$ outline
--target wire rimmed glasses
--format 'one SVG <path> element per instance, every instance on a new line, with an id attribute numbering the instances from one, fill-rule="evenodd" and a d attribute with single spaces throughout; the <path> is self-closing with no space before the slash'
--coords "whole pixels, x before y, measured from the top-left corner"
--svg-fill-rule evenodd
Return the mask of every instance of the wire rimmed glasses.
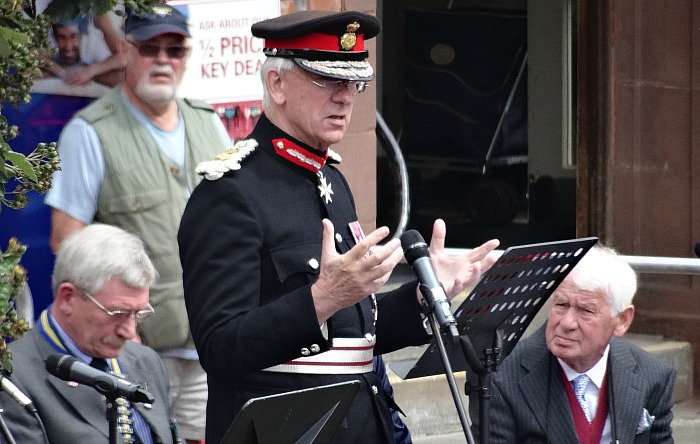
<path id="1" fill-rule="evenodd" d="M 313 78 L 300 71 L 292 70 L 299 73 L 299 75 L 317 86 L 326 90 L 332 94 L 335 94 L 345 88 L 353 95 L 363 93 L 366 89 L 369 82 L 363 81 L 329 79 L 321 77 L 315 76 Z"/>
<path id="2" fill-rule="evenodd" d="M 98 306 L 101 310 L 112 318 L 120 321 L 125 322 L 133 315 L 137 323 L 140 323 L 154 313 L 153 307 L 148 302 L 145 307 L 145 308 L 138 310 L 117 309 L 109 310 L 86 291 L 81 289 L 82 293 L 90 300 Z"/>

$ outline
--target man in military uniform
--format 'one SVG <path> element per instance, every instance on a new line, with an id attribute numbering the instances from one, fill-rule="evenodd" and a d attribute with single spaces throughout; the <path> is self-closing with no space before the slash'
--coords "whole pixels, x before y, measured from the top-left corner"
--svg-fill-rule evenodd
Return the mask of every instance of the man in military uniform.
<path id="1" fill-rule="evenodd" d="M 207 178 L 195 189 L 183 216 L 178 237 L 184 274 L 185 298 L 193 336 L 208 377 L 207 442 L 219 442 L 244 404 L 251 398 L 358 379 L 362 386 L 335 438 L 335 442 L 394 442 L 389 407 L 391 403 L 372 367 L 372 356 L 427 341 L 415 281 L 375 298 L 373 293 L 379 290 L 403 255 L 398 238 L 377 246 L 390 232 L 383 226 L 364 237 L 348 183 L 335 166 L 341 158 L 328 147 L 341 141 L 348 127 L 355 98 L 374 77 L 363 42 L 377 35 L 381 26 L 375 17 L 355 12 L 304 11 L 254 24 L 253 35 L 265 39 L 264 52 L 268 56 L 261 73 L 264 86 L 263 113 L 249 138 L 210 162 L 201 163 L 197 170 Z M 494 260 L 488 253 L 499 244 L 495 239 L 461 257 L 448 257 L 444 251 L 445 224 L 436 220 L 430 250 L 438 274 L 451 298 L 477 279 Z"/>

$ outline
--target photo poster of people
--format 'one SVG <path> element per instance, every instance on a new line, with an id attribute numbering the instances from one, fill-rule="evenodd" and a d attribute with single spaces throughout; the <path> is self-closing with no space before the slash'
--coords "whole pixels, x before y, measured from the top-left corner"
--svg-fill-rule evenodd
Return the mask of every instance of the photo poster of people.
<path id="1" fill-rule="evenodd" d="M 233 142 L 247 136 L 262 112 L 262 91 L 260 69 L 264 59 L 261 40 L 251 36 L 250 26 L 257 21 L 280 15 L 280 0 L 190 0 L 167 2 L 183 12 L 189 19 L 192 51 L 177 96 L 206 100 L 220 116 Z M 57 51 L 50 59 L 50 68 L 35 80 L 30 103 L 18 106 L 2 106 L 2 114 L 10 124 L 19 126 L 19 136 L 10 142 L 13 150 L 28 154 L 40 143 L 58 141 L 63 126 L 79 111 L 119 82 L 121 78 L 110 70 L 110 58 L 116 55 L 116 41 L 123 36 L 123 17 L 112 12 L 100 17 L 82 17 L 68 22 L 52 25 L 48 35 Z M 11 237 L 15 237 L 28 247 L 21 264 L 27 269 L 35 310 L 41 310 L 51 302 L 52 296 L 50 279 L 54 257 L 49 245 L 50 225 L 50 208 L 44 204 L 44 197 L 35 192 L 29 192 L 29 205 L 20 211 L 9 209 L 0 211 L 0 245 L 5 249 Z M 37 0 L 37 9 L 42 12 L 51 0 Z"/>
<path id="2" fill-rule="evenodd" d="M 280 0 L 191 0 L 183 1 L 171 0 L 169 4 L 176 7 L 188 17 L 192 36 L 190 40 L 191 50 L 187 67 L 178 92 L 178 96 L 204 100 L 211 104 L 224 123 L 233 142 L 243 138 L 250 132 L 262 111 L 262 88 L 260 80 L 260 69 L 264 59 L 262 52 L 262 40 L 252 37 L 250 26 L 257 21 L 278 16 L 280 12 Z M 113 69 L 117 43 L 123 32 L 123 17 L 113 12 L 97 17 L 84 17 L 61 23 L 52 24 L 49 37 L 56 51 L 49 61 L 50 66 L 35 83 L 33 93 L 97 98 L 121 81 L 119 69 Z"/>

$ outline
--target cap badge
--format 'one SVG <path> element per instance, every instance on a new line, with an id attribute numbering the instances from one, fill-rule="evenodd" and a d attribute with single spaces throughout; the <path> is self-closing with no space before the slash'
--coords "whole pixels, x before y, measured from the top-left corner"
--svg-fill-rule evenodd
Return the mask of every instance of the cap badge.
<path id="1" fill-rule="evenodd" d="M 340 45 L 341 49 L 348 51 L 353 50 L 357 42 L 357 37 L 355 33 L 359 28 L 360 24 L 356 21 L 351 23 L 346 26 L 346 32 L 340 38 Z"/>

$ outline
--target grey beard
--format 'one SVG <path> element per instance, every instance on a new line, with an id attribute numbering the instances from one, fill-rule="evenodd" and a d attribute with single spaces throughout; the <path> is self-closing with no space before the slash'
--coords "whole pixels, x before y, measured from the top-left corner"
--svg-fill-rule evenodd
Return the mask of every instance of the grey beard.
<path id="1" fill-rule="evenodd" d="M 149 85 L 146 80 L 138 83 L 136 90 L 137 95 L 143 100 L 148 103 L 151 103 L 155 105 L 165 105 L 171 102 L 176 96 L 176 86 L 159 86 Z"/>

